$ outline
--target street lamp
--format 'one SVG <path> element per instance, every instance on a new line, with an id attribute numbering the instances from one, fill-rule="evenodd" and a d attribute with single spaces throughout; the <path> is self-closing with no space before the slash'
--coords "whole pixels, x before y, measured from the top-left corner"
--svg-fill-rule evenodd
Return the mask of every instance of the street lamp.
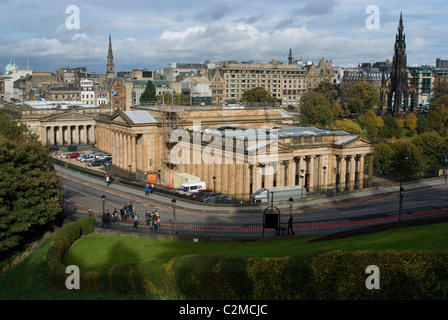
<path id="1" fill-rule="evenodd" d="M 325 166 L 324 165 L 323 170 L 324 177 L 323 186 L 324 191 L 326 188 L 325 189 L 326 185 L 326 171 L 327 167 Z"/>
<path id="2" fill-rule="evenodd" d="M 104 195 L 102 195 L 101 198 L 102 198 L 103 214 L 105 214 L 105 200 L 106 196 Z"/>
<path id="3" fill-rule="evenodd" d="M 304 174 L 304 170 L 303 169 L 299 171 L 301 171 L 300 179 L 301 178 L 302 180 L 302 184 L 301 197 L 303 200 L 303 191 L 305 187 L 304 182 L 304 176 L 305 178 Z"/>
<path id="4" fill-rule="evenodd" d="M 173 198 L 171 202 L 172 202 L 173 210 L 173 221 L 176 222 L 175 207 L 176 209 L 176 199 Z"/>
<path id="5" fill-rule="evenodd" d="M 294 199 L 291 197 L 289 198 L 290 210 L 290 214 L 292 214 L 292 210 L 293 204 Z"/>
<path id="6" fill-rule="evenodd" d="M 213 183 L 213 191 L 215 194 L 216 190 L 215 185 L 216 181 L 216 177 L 214 176 L 212 177 Z"/>

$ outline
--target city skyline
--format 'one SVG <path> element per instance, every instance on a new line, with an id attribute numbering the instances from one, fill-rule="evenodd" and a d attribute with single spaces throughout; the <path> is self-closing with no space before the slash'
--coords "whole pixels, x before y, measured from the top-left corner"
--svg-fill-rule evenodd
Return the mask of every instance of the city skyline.
<path id="1" fill-rule="evenodd" d="M 152 1 L 132 1 L 124 3 L 116 1 L 77 2 L 35 1 L 29 0 L 13 1 L 7 0 L 0 3 L 0 18 L 3 23 L 0 38 L 0 73 L 12 58 L 20 69 L 28 68 L 38 71 L 54 71 L 60 67 L 76 67 L 85 66 L 89 72 L 106 73 L 109 34 L 112 38 L 115 72 L 145 68 L 152 70 L 164 67 L 171 62 L 201 63 L 207 60 L 215 61 L 234 60 L 239 62 L 254 60 L 264 62 L 276 60 L 286 63 L 290 48 L 294 59 L 317 61 L 324 56 L 333 62 L 333 66 L 356 67 L 359 63 L 392 60 L 395 37 L 401 11 L 403 16 L 407 47 L 408 65 L 434 65 L 436 58 L 446 59 L 448 37 L 445 32 L 448 22 L 444 19 L 448 4 L 432 0 L 423 3 L 414 1 L 395 1 L 392 5 L 386 1 L 317 0 L 312 2 L 300 1 L 278 1 L 274 3 L 263 1 L 207 1 L 197 0 L 193 4 L 178 0 L 161 3 Z M 368 10 L 369 5 L 378 8 L 379 21 L 370 19 L 375 12 Z M 368 27 L 368 22 L 378 23 L 373 27 Z M 78 12 L 69 9 L 74 5 Z"/>

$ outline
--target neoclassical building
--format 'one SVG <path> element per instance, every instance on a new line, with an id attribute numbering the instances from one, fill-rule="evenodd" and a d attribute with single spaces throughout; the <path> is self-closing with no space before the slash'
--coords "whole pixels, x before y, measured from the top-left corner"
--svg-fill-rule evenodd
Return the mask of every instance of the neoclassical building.
<path id="1" fill-rule="evenodd" d="M 247 200 L 252 193 L 263 187 L 272 187 L 300 185 L 306 187 L 309 192 L 320 190 L 328 190 L 335 187 L 339 190 L 351 190 L 364 187 L 366 159 L 373 160 L 374 145 L 361 136 L 341 131 L 324 130 L 312 127 L 297 127 L 290 116 L 280 108 L 251 108 L 229 109 L 222 107 L 199 108 L 156 106 L 146 108 L 135 108 L 131 111 L 117 111 L 113 116 L 100 116 L 96 123 L 96 135 L 98 148 L 113 155 L 114 165 L 129 172 L 158 173 L 161 185 L 172 185 L 174 173 L 187 173 L 197 176 L 206 183 L 209 188 L 228 194 L 237 199 Z"/>

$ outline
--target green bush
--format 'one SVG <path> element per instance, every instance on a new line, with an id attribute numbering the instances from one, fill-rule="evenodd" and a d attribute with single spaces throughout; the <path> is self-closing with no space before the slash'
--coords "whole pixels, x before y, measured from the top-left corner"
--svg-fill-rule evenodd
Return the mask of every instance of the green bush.
<path id="1" fill-rule="evenodd" d="M 47 253 L 47 270 L 50 277 L 57 287 L 65 287 L 66 272 L 65 274 L 66 267 L 63 263 L 63 258 L 73 243 L 83 235 L 93 232 L 95 227 L 95 219 L 92 217 L 85 217 L 87 218 L 80 219 L 75 222 L 70 222 L 61 228 L 53 235 L 50 247 Z"/>
<path id="2" fill-rule="evenodd" d="M 184 299 L 233 300 L 408 300 L 438 299 L 446 300 L 448 296 L 448 251 L 359 251 L 345 252 L 336 250 L 305 253 L 283 258 L 238 257 L 223 255 L 193 255 L 174 258 L 164 263 L 158 260 L 135 264 L 125 264 L 112 266 L 101 271 L 84 271 L 81 275 L 81 291 L 101 291 L 112 295 L 135 294 Z M 95 223 L 93 217 L 66 225 L 56 232 L 47 255 L 47 266 L 51 278 L 58 287 L 65 287 L 66 274 L 63 259 L 68 249 L 79 237 L 93 231 Z M 380 289 L 366 289 L 366 281 L 370 274 L 366 273 L 366 268 L 372 264 L 379 268 Z"/>

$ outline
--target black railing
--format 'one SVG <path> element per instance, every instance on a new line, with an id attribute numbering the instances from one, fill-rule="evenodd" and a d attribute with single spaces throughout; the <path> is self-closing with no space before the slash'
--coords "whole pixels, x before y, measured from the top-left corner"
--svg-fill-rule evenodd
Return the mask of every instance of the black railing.
<path id="1" fill-rule="evenodd" d="M 263 221 L 244 221 L 226 222 L 222 221 L 216 222 L 190 222 L 174 221 L 168 218 L 161 222 L 159 231 L 152 231 L 145 221 L 140 220 L 140 225 L 139 232 L 150 233 L 155 232 L 161 235 L 185 237 L 228 238 L 238 238 L 243 239 L 247 238 L 256 239 L 264 236 L 269 237 L 281 235 L 287 235 L 287 223 L 288 215 L 283 214 L 280 219 L 280 228 L 283 232 L 279 233 L 279 229 L 272 229 L 264 228 Z M 300 220 L 296 219 L 293 223 L 294 237 L 315 236 L 368 227 L 418 219 L 448 217 L 448 206 L 440 207 L 430 206 L 428 207 L 415 208 L 404 210 L 400 215 L 398 211 L 384 212 L 380 212 L 369 214 L 349 217 L 318 220 Z M 67 218 L 72 219 L 76 210 L 76 206 L 65 200 L 64 205 Z M 116 225 L 112 224 L 111 229 L 115 229 L 121 231 L 133 231 L 133 223 L 121 223 Z M 102 221 L 99 219 L 97 226 L 102 227 Z M 97 218 L 101 218 L 100 214 L 96 213 Z"/>

